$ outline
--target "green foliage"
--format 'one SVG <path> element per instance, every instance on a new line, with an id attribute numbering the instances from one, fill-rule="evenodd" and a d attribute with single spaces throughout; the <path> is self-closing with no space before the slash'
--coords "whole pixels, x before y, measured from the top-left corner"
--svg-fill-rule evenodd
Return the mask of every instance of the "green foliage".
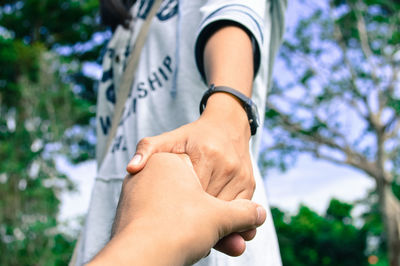
<path id="1" fill-rule="evenodd" d="M 46 47 L 53 48 L 54 45 L 74 45 L 78 43 L 89 41 L 96 29 L 98 29 L 96 21 L 98 9 L 98 0 L 39 0 L 17 1 L 2 1 L 0 24 L 7 29 L 13 32 L 14 38 L 23 40 L 28 43 L 40 42 L 45 44 Z"/>
<path id="2" fill-rule="evenodd" d="M 63 154 L 75 162 L 91 159 L 94 155 L 94 132 L 93 123 L 95 96 L 92 79 L 83 74 L 83 63 L 95 61 L 107 35 L 98 23 L 98 0 L 35 0 L 17 1 L 5 0 L 0 2 L 0 168 L 0 193 L 2 197 L 0 204 L 0 265 L 64 265 L 68 262 L 75 242 L 74 236 L 66 235 L 60 231 L 57 219 L 60 203 L 59 192 L 73 189 L 73 185 L 66 176 L 58 172 L 55 166 L 56 155 Z"/>
<path id="3" fill-rule="evenodd" d="M 352 205 L 346 203 L 340 202 L 340 201 L 336 199 L 332 199 L 326 212 L 326 217 L 327 217 L 331 219 L 344 222 L 348 221 L 348 219 L 351 219 L 351 211 L 353 207 Z"/>
<path id="4" fill-rule="evenodd" d="M 277 231 L 283 264 L 287 266 L 300 266 L 304 265 L 311 266 L 327 265 L 338 266 L 369 265 L 367 261 L 367 233 L 365 229 L 356 227 L 350 213 L 354 205 L 343 203 L 335 199 L 332 199 L 326 213 L 322 216 L 311 210 L 305 206 L 301 206 L 297 214 L 291 216 L 276 208 L 271 210 L 274 219 L 275 227 Z"/>

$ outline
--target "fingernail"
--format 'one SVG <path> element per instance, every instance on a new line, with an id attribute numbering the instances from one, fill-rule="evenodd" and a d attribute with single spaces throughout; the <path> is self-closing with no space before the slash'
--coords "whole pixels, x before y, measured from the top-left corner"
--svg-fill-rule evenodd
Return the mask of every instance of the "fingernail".
<path id="1" fill-rule="evenodd" d="M 261 225 L 264 221 L 264 217 L 263 219 L 264 215 L 263 214 L 265 210 L 264 209 L 264 208 L 259 206 L 258 208 L 257 206 L 257 219 L 256 221 L 257 225 Z"/>
<path id="2" fill-rule="evenodd" d="M 140 162 L 142 158 L 142 155 L 138 154 L 135 154 L 131 161 L 132 164 L 134 165 L 138 165 Z"/>

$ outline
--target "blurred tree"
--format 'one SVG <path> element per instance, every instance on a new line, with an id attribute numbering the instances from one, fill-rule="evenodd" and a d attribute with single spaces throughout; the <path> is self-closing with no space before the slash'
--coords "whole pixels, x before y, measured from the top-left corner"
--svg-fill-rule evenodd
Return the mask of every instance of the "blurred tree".
<path id="1" fill-rule="evenodd" d="M 68 262 L 74 243 L 74 236 L 62 234 L 56 221 L 60 203 L 58 197 L 59 191 L 73 188 L 72 184 L 65 175 L 58 172 L 55 166 L 56 154 L 62 153 L 75 162 L 93 158 L 95 137 L 92 119 L 94 112 L 95 95 L 92 78 L 84 74 L 83 67 L 85 63 L 95 61 L 108 33 L 98 25 L 98 0 L 2 0 L 0 4 L 0 172 L 0 194 L 2 198 L 0 202 L 0 265 L 64 265 Z"/>
<path id="2" fill-rule="evenodd" d="M 399 198 L 400 170 L 400 79 L 400 2 L 393 0 L 329 0 L 330 6 L 321 7 L 322 2 L 305 2 L 307 10 L 314 10 L 311 15 L 302 19 L 294 30 L 292 36 L 289 35 L 281 51 L 281 57 L 285 62 L 290 76 L 280 78 L 270 93 L 266 118 L 266 126 L 270 129 L 272 140 L 265 153 L 265 165 L 278 165 L 282 168 L 293 162 L 297 155 L 304 152 L 325 160 L 341 165 L 350 166 L 361 171 L 375 180 L 379 207 L 385 230 L 382 240 L 387 241 L 391 266 L 400 266 L 400 203 Z"/>
<path id="3" fill-rule="evenodd" d="M 364 228 L 359 229 L 354 224 L 354 220 L 351 215 L 352 205 L 341 202 L 333 198 L 324 216 L 321 216 L 305 206 L 300 206 L 298 214 L 291 216 L 276 208 L 271 209 L 278 236 L 283 265 L 288 266 L 318 266 L 322 265 L 341 266 L 358 266 L 369 265 L 366 252 L 367 242 L 367 234 Z"/>

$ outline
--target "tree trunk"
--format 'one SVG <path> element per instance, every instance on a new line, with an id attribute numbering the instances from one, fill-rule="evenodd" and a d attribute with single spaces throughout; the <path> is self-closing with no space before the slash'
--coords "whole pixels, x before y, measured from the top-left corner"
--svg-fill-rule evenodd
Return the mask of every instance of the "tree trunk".
<path id="1" fill-rule="evenodd" d="M 398 198 L 393 194 L 392 190 L 391 185 L 381 179 L 377 183 L 377 188 L 379 199 L 380 210 L 383 218 L 384 224 L 388 247 L 389 257 L 390 266 L 400 266 L 400 202 Z"/>

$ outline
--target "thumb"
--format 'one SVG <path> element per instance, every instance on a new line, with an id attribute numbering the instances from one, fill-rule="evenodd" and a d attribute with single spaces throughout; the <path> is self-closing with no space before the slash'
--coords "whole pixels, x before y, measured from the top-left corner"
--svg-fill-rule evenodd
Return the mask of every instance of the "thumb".
<path id="1" fill-rule="evenodd" d="M 150 158 L 152 154 L 160 152 L 173 152 L 178 149 L 175 147 L 184 147 L 184 145 L 179 145 L 178 141 L 181 141 L 176 131 L 172 131 L 153 137 L 146 137 L 140 140 L 137 145 L 135 154 L 129 163 L 128 162 L 127 171 L 131 174 L 135 174 L 144 168 L 148 159 Z M 182 153 L 186 151 L 182 151 L 177 153 Z"/>
<path id="2" fill-rule="evenodd" d="M 224 235 L 219 237 L 223 237 L 229 234 L 237 232 L 241 232 L 253 229 L 263 224 L 266 218 L 266 210 L 262 206 L 255 203 L 251 201 L 242 199 L 238 199 L 225 203 L 228 205 L 225 209 L 225 215 L 223 216 L 222 227 L 222 231 Z"/>

